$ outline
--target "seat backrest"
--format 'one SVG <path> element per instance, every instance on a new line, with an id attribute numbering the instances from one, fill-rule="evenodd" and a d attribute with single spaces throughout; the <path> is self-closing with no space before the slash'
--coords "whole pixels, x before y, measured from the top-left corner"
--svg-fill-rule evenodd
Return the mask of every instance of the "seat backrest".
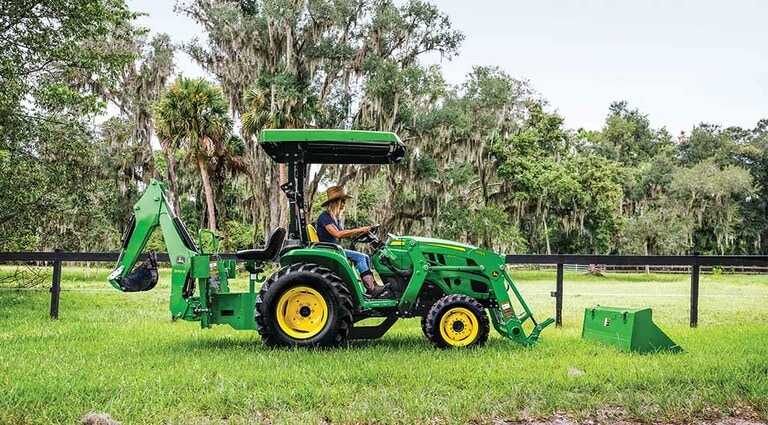
<path id="1" fill-rule="evenodd" d="M 271 235 L 267 244 L 264 250 L 264 258 L 271 260 L 277 256 L 278 252 L 282 246 L 284 240 L 287 233 L 286 229 L 282 227 L 278 227 Z"/>
<path id="2" fill-rule="evenodd" d="M 315 243 L 319 242 L 319 238 L 317 232 L 315 228 L 312 224 L 308 224 L 307 227 L 307 232 L 309 239 L 310 243 Z"/>

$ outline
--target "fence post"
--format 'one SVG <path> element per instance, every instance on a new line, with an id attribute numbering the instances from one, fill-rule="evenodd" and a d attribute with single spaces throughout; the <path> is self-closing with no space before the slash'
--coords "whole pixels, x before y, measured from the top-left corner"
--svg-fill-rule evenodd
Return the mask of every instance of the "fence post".
<path id="1" fill-rule="evenodd" d="M 560 262 L 557 266 L 556 299 L 556 327 L 561 329 L 562 325 L 562 317 L 563 285 L 563 281 L 564 265 Z"/>
<path id="2" fill-rule="evenodd" d="M 698 316 L 699 283 L 699 277 L 700 267 L 698 259 L 699 252 L 694 252 L 693 255 L 694 259 L 694 263 L 692 267 L 691 282 L 690 309 L 690 328 L 697 328 Z"/>
<path id="3" fill-rule="evenodd" d="M 52 319 L 58 319 L 59 313 L 59 301 L 61 289 L 61 279 L 62 263 L 60 255 L 56 255 L 57 259 L 54 262 L 53 279 L 52 286 L 50 290 L 51 294 L 50 317 Z M 62 251 L 59 249 L 54 249 L 57 254 Z"/>

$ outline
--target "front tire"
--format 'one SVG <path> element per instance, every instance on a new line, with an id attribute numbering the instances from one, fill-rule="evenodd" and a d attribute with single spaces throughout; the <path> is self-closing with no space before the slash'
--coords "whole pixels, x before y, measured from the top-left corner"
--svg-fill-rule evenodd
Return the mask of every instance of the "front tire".
<path id="1" fill-rule="evenodd" d="M 476 300 L 465 295 L 445 295 L 433 305 L 423 322 L 423 329 L 427 337 L 435 347 L 444 349 L 451 348 L 468 348 L 482 345 L 486 342 L 489 335 L 490 325 L 488 317 L 482 305 Z"/>
<path id="2" fill-rule="evenodd" d="M 293 346 L 306 347 L 333 347 L 343 344 L 347 339 L 353 323 L 351 297 L 342 280 L 331 271 L 316 264 L 298 263 L 284 268 L 273 274 L 262 287 L 256 300 L 255 315 L 257 330 L 265 343 L 270 346 L 287 347 Z"/>

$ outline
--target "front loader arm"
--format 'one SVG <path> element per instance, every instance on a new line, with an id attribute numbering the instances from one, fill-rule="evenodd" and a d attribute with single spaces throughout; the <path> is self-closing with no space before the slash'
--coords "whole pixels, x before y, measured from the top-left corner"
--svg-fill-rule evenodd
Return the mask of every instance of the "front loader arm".
<path id="1" fill-rule="evenodd" d="M 154 230 L 160 225 L 172 267 L 171 298 L 171 309 L 174 316 L 186 315 L 189 305 L 187 301 L 195 291 L 194 279 L 191 278 L 192 258 L 198 255 L 199 249 L 181 221 L 176 217 L 166 197 L 165 185 L 153 179 L 142 196 L 133 208 L 134 215 L 129 228 L 123 238 L 122 249 L 116 268 L 108 278 L 110 283 L 117 289 L 128 292 L 153 289 L 155 283 L 141 282 L 139 281 L 148 277 L 146 273 L 152 271 L 152 253 L 148 260 L 134 270 L 136 264 Z M 156 274 L 156 262 L 154 268 Z M 157 278 L 154 274 L 155 282 Z"/>

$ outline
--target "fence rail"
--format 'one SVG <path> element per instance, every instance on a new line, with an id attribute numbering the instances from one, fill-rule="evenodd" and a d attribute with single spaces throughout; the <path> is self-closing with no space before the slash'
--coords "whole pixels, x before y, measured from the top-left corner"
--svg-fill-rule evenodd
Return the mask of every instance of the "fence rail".
<path id="1" fill-rule="evenodd" d="M 0 264 L 10 262 L 48 262 L 52 263 L 53 269 L 52 284 L 50 290 L 51 295 L 50 312 L 51 319 L 58 319 L 59 315 L 59 302 L 61 290 L 61 268 L 63 262 L 117 262 L 121 253 L 114 252 L 100 253 L 76 252 L 65 252 L 57 250 L 52 252 L 0 252 Z M 167 253 L 158 253 L 157 258 L 158 262 L 170 262 L 169 257 Z M 236 259 L 235 254 L 225 253 L 218 255 L 222 258 L 227 259 Z M 146 254 L 142 254 L 138 261 L 142 261 L 146 259 Z"/>
<path id="2" fill-rule="evenodd" d="M 525 254 L 506 255 L 506 262 L 512 264 L 590 264 L 613 265 L 642 266 L 648 265 L 655 266 L 768 266 L 768 256 L 723 256 L 679 255 L 668 256 L 656 255 L 645 256 L 641 255 L 573 255 L 569 254 L 551 255 Z"/>
<path id="3" fill-rule="evenodd" d="M 716 266 L 727 267 L 768 267 L 768 256 L 703 256 L 699 255 L 679 256 L 641 256 L 603 255 L 545 255 L 526 254 L 522 255 L 506 255 L 506 264 L 517 264 L 556 265 L 556 290 L 550 294 L 555 298 L 556 310 L 556 327 L 562 327 L 563 281 L 564 265 L 587 265 L 596 264 L 609 266 L 691 266 L 690 316 L 690 327 L 697 328 L 698 318 L 699 278 L 702 266 L 712 267 Z M 50 318 L 57 319 L 59 315 L 59 300 L 61 289 L 61 268 L 63 262 L 116 262 L 121 254 L 114 252 L 103 253 L 65 252 L 57 250 L 52 252 L 0 252 L 0 263 L 15 262 L 51 262 L 53 267 Z M 158 262 L 169 262 L 168 253 L 157 253 Z M 221 258 L 232 259 L 236 258 L 233 253 L 220 254 Z"/>
<path id="4" fill-rule="evenodd" d="M 691 279 L 689 325 L 693 328 L 697 327 L 698 319 L 699 278 L 702 266 L 757 266 L 764 267 L 768 266 L 768 256 L 703 256 L 699 255 L 679 256 L 597 255 L 562 255 L 506 255 L 506 264 L 557 264 L 556 290 L 550 294 L 556 299 L 556 327 L 562 327 L 563 274 L 565 264 L 574 265 L 592 264 L 622 266 L 691 266 Z"/>
<path id="5" fill-rule="evenodd" d="M 0 252 L 0 263 L 13 262 L 53 262 L 57 261 L 68 262 L 116 262 L 119 258 L 120 253 L 114 252 L 102 252 L 98 253 L 80 252 L 70 252 L 54 251 L 52 252 Z M 170 262 L 169 257 L 167 253 L 157 253 L 157 258 L 158 262 Z M 224 259 L 236 259 L 235 254 L 227 253 L 223 253 L 218 255 Z M 146 254 L 142 254 L 138 259 L 142 261 L 146 258 Z"/>
<path id="6" fill-rule="evenodd" d="M 649 273 L 672 274 L 691 274 L 691 266 L 684 266 L 616 265 L 599 265 L 602 267 L 596 271 L 616 273 Z M 768 274 L 768 267 L 752 266 L 700 266 L 700 274 L 721 274 L 725 275 L 732 274 L 757 275 Z M 557 264 L 517 264 L 515 265 L 510 265 L 511 268 L 537 270 L 554 270 Z M 590 265 L 572 264 L 565 264 L 564 267 L 565 272 L 590 272 Z"/>

